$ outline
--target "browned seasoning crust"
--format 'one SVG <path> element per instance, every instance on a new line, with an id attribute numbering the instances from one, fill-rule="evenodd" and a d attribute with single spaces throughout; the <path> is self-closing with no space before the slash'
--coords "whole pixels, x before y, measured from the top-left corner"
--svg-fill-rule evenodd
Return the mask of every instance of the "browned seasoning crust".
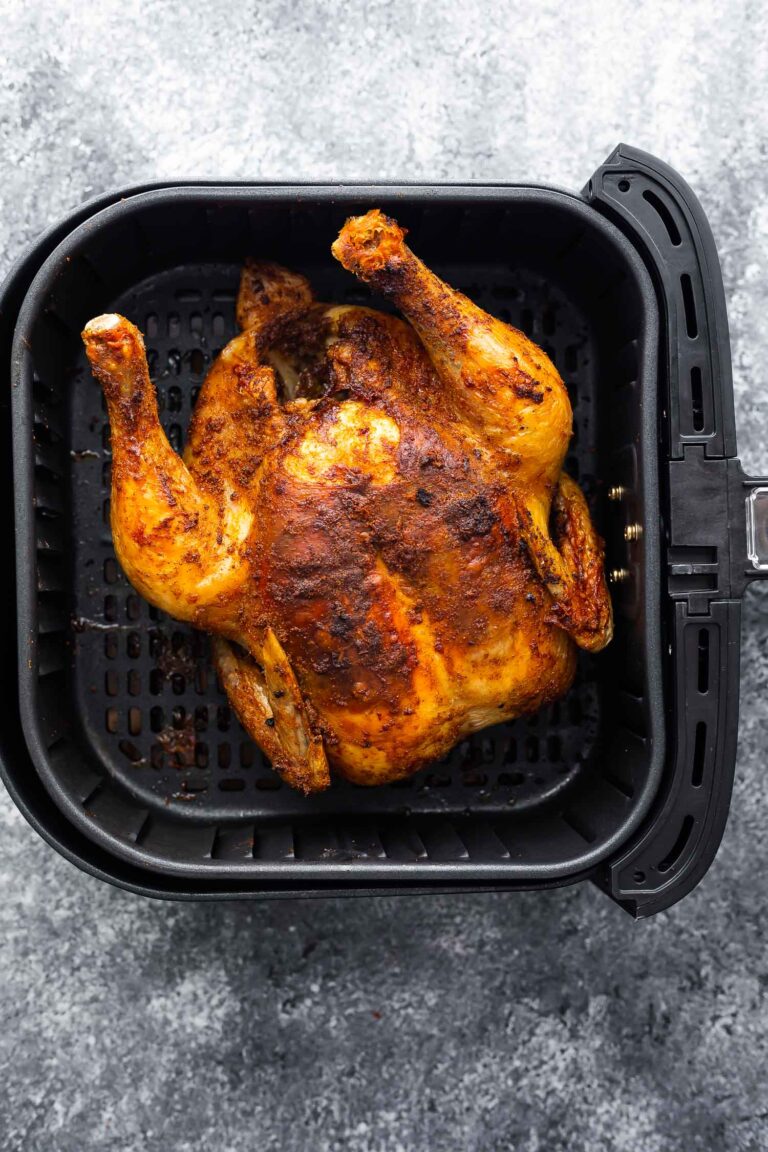
<path id="1" fill-rule="evenodd" d="M 83 332 L 88 353 L 109 402 L 114 456 L 113 529 L 118 556 L 135 586 L 161 608 L 216 633 L 216 664 L 238 715 L 285 780 L 308 793 L 329 785 L 329 765 L 358 783 L 373 784 L 399 779 L 446 752 L 465 733 L 538 708 L 564 693 L 574 677 L 576 644 L 595 651 L 610 640 L 612 625 L 601 547 L 579 487 L 561 471 L 572 427 L 569 397 L 552 363 L 528 338 L 484 313 L 435 277 L 405 246 L 403 229 L 378 211 L 347 222 L 332 250 L 343 265 L 392 298 L 411 323 L 369 309 L 314 303 L 307 280 L 274 265 L 249 263 L 243 274 L 237 314 L 245 330 L 222 352 L 201 390 L 183 462 L 172 452 L 159 427 L 139 333 L 121 317 L 98 317 Z"/>

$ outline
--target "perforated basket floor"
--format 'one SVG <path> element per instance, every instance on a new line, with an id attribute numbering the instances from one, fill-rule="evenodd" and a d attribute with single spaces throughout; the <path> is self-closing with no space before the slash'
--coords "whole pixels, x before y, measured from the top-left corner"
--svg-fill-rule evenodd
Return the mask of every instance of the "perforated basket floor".
<path id="1" fill-rule="evenodd" d="M 73 378 L 70 411 L 72 509 L 76 543 L 74 569 L 88 577 L 75 583 L 73 665 L 80 714 L 88 739 L 113 776 L 148 807 L 170 807 L 185 817 L 224 820 L 307 815 L 307 800 L 282 783 L 237 721 L 210 665 L 208 639 L 149 605 L 131 589 L 113 554 L 109 521 L 110 467 L 109 428 L 102 394 L 82 357 Z M 336 778 L 330 793 L 312 799 L 311 810 L 333 812 L 342 803 L 348 811 L 383 815 L 402 812 L 530 809 L 565 790 L 592 756 L 600 725 L 600 695 L 592 661 L 582 661 L 577 682 L 566 698 L 538 714 L 486 730 L 461 743 L 439 763 L 405 781 L 371 791 Z M 206 266 L 178 268 L 152 278 L 108 305 L 134 320 L 144 332 L 163 423 L 173 447 L 180 450 L 199 388 L 212 360 L 235 333 L 234 302 L 239 272 L 236 266 Z M 524 330 L 547 350 L 566 380 L 574 407 L 574 435 L 567 467 L 592 497 L 597 490 L 592 470 L 596 452 L 595 363 L 588 325 L 562 293 L 535 275 L 518 271 L 501 282 L 484 267 L 469 278 L 465 267 L 447 271 L 448 278 L 490 312 Z M 336 299 L 341 288 L 347 302 L 372 302 L 366 291 L 315 268 L 311 277 L 321 295 Z"/>

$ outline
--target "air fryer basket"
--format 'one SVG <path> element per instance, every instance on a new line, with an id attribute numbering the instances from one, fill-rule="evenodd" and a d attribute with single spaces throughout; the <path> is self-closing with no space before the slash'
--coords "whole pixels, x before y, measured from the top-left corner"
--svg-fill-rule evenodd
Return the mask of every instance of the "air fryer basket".
<path id="1" fill-rule="evenodd" d="M 659 186 L 675 175 L 650 158 L 623 150 L 594 177 L 586 200 L 560 191 L 525 187 L 174 186 L 136 192 L 86 213 L 37 267 L 18 314 L 13 359 L 20 672 L 19 713 L 29 754 L 47 795 L 23 803 L 40 827 L 80 862 L 140 891 L 199 896 L 324 891 L 545 885 L 591 876 L 638 915 L 673 902 L 709 864 L 727 808 L 735 731 L 726 689 L 738 680 L 738 599 L 748 572 L 745 536 L 730 528 L 729 507 L 753 489 L 726 454 L 733 444 L 727 337 L 716 258 L 699 207 Z M 615 574 L 616 638 L 604 655 L 583 658 L 570 695 L 541 714 L 479 733 L 413 779 L 372 791 L 337 780 L 328 793 L 306 799 L 283 785 L 239 726 L 210 666 L 206 638 L 148 606 L 129 586 L 114 557 L 109 526 L 110 435 L 101 393 L 87 369 L 77 333 L 92 314 L 121 310 L 144 330 L 164 426 L 178 448 L 208 364 L 234 332 L 234 299 L 240 263 L 251 252 L 309 274 L 321 298 L 358 302 L 372 298 L 331 260 L 328 248 L 345 216 L 375 205 L 391 212 L 409 228 L 412 245 L 439 273 L 490 311 L 528 332 L 553 357 L 571 392 L 576 426 L 568 467 L 587 493 Z M 743 546 L 738 574 L 720 546 L 701 542 L 701 516 L 689 506 L 709 485 L 708 518 L 724 502 L 722 540 Z M 661 545 L 668 545 L 667 587 L 661 580 Z"/>

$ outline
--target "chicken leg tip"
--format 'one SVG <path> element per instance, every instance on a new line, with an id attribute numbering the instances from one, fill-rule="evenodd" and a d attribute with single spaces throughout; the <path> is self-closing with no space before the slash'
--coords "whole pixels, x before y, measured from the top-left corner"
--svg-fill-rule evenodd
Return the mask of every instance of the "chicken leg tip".
<path id="1" fill-rule="evenodd" d="M 108 333 L 121 326 L 126 322 L 124 318 L 118 314 L 102 314 L 90 320 L 85 326 L 82 333 L 83 337 L 92 336 L 97 336 Z"/>
<path id="2" fill-rule="evenodd" d="M 364 280 L 369 280 L 384 269 L 390 267 L 401 258 L 405 247 L 404 240 L 407 230 L 379 209 L 374 209 L 361 216 L 348 218 L 331 248 L 332 253 L 344 268 Z"/>
<path id="3" fill-rule="evenodd" d="M 81 334 L 91 366 L 98 365 L 105 370 L 116 371 L 118 364 L 134 360 L 144 355 L 144 343 L 143 338 L 137 327 L 121 314 L 101 314 L 87 322 Z"/>

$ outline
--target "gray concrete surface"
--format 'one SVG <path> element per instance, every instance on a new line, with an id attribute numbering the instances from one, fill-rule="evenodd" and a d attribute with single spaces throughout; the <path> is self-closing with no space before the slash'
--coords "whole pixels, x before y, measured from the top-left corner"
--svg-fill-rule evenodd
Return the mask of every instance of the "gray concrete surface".
<path id="1" fill-rule="evenodd" d="M 638 926 L 589 887 L 537 894 L 310 902 L 239 906 L 178 906 L 144 902 L 83 876 L 40 842 L 4 796 L 0 804 L 0 1147 L 9 1152 L 244 1152 L 248 1150 L 491 1152 L 733 1152 L 768 1148 L 768 963 L 765 922 L 768 858 L 765 748 L 768 731 L 768 599 L 753 596 L 745 612 L 740 753 L 732 814 L 720 855 L 705 882 L 681 906 Z M 97 5 L 0 1 L 0 273 L 40 230 L 90 194 L 121 183 L 175 176 L 539 180 L 577 188 L 620 138 L 667 158 L 690 179 L 710 216 L 723 261 L 732 329 L 741 452 L 749 468 L 768 471 L 768 10 L 764 3 L 473 3 L 333 3 L 103 0 Z"/>

